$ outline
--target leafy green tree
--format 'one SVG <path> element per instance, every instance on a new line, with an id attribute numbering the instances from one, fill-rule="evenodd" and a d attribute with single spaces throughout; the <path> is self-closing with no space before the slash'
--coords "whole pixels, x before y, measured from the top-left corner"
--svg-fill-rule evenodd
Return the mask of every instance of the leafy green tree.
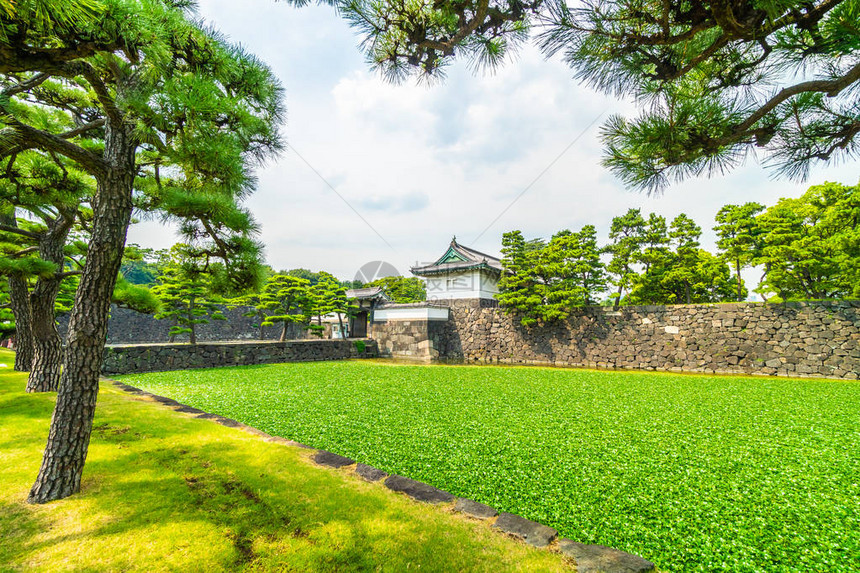
<path id="1" fill-rule="evenodd" d="M 546 55 L 561 54 L 575 72 L 575 78 L 604 93 L 641 100 L 647 104 L 640 116 L 632 120 L 614 115 L 604 126 L 605 163 L 630 186 L 658 191 L 675 179 L 732 169 L 755 149 L 763 150 L 766 162 L 784 176 L 804 178 L 813 163 L 855 157 L 860 124 L 855 93 L 860 82 L 860 35 L 857 31 L 858 5 L 854 0 L 807 0 L 715 2 L 696 3 L 655 0 L 591 1 L 571 4 L 563 0 L 492 1 L 486 0 L 444 0 L 432 3 L 397 0 L 354 0 L 337 6 L 362 36 L 367 58 L 388 77 L 397 81 L 414 72 L 438 77 L 448 61 L 459 56 L 471 60 L 477 69 L 496 67 L 529 36 L 532 26 L 539 26 L 538 43 Z"/>
<path id="2" fill-rule="evenodd" d="M 605 290 L 606 282 L 604 266 L 600 259 L 600 250 L 597 245 L 595 228 L 589 224 L 577 232 L 564 230 L 554 235 L 548 243 L 526 241 L 518 230 L 503 235 L 502 261 L 503 271 L 497 298 L 507 312 L 517 312 L 524 327 L 566 319 L 574 308 L 594 304 L 596 295 Z"/>
<path id="3" fill-rule="evenodd" d="M 157 314 L 161 309 L 161 302 L 153 292 L 151 288 L 132 283 L 120 275 L 117 279 L 112 297 L 112 303 L 120 307 L 129 309 L 146 314 Z M 71 310 L 72 306 L 73 298 L 69 297 L 65 306 L 67 312 Z"/>
<path id="4" fill-rule="evenodd" d="M 121 274 L 129 283 L 137 285 L 154 285 L 161 270 L 159 262 L 163 257 L 165 253 L 156 251 L 150 248 L 144 248 L 137 244 L 126 244 L 123 259 L 120 269 Z"/>
<path id="5" fill-rule="evenodd" d="M 496 297 L 503 309 L 507 312 L 515 312 L 521 315 L 521 323 L 525 326 L 532 326 L 537 324 L 543 302 L 543 293 L 538 291 L 537 279 L 535 275 L 535 269 L 537 261 L 530 257 L 526 241 L 519 230 L 504 233 L 502 239 L 501 260 L 503 271 L 499 281 L 499 292 Z M 532 255 L 540 251 L 532 250 Z"/>
<path id="6" fill-rule="evenodd" d="M 625 291 L 629 292 L 633 285 L 638 274 L 635 267 L 641 249 L 645 241 L 645 233 L 646 223 L 639 209 L 629 209 L 625 215 L 614 217 L 611 224 L 609 236 L 611 243 L 603 248 L 604 252 L 611 254 L 612 258 L 606 267 L 607 272 L 612 276 L 611 282 L 617 287 L 617 291 L 612 295 L 614 308 L 618 308 L 624 296 Z"/>
<path id="7" fill-rule="evenodd" d="M 6 340 L 15 334 L 16 330 L 14 315 L 11 310 L 11 304 L 8 289 L 8 284 L 4 282 L 0 282 L 0 340 Z"/>
<path id="8" fill-rule="evenodd" d="M 152 288 L 152 293 L 161 301 L 161 311 L 154 316 L 160 320 L 168 320 L 172 322 L 169 332 L 169 342 L 174 342 L 177 336 L 188 334 L 190 344 L 197 344 L 196 325 L 207 324 L 212 320 L 226 320 L 217 301 L 213 300 L 209 283 L 210 277 L 200 257 L 185 244 L 177 244 L 171 249 L 172 259 L 158 278 L 158 284 Z"/>
<path id="9" fill-rule="evenodd" d="M 90 436 L 110 303 L 133 207 L 172 213 L 198 220 L 203 229 L 212 222 L 205 205 L 234 204 L 254 186 L 249 167 L 279 148 L 277 129 L 281 115 L 281 88 L 269 70 L 252 56 L 231 45 L 188 13 L 189 3 L 164 0 L 93 0 L 92 17 L 69 22 L 60 17 L 67 5 L 61 2 L 20 2 L 13 13 L 0 11 L 0 76 L 2 83 L 0 157 L 9 157 L 32 148 L 67 158 L 96 180 L 89 248 L 69 323 L 69 333 L 56 409 L 42 466 L 28 500 L 38 503 L 65 497 L 78 491 Z M 49 108 L 53 119 L 47 125 L 36 111 Z M 99 145 L 88 144 L 96 137 Z"/>
<path id="10" fill-rule="evenodd" d="M 860 264 L 860 185 L 850 187 L 835 183 L 812 186 L 802 197 L 795 199 L 782 199 L 756 218 L 764 234 L 764 245 L 756 263 L 766 265 L 767 271 L 759 290 L 762 294 L 773 293 L 783 300 L 855 297 L 860 295 Z"/>
<path id="11" fill-rule="evenodd" d="M 637 278 L 628 299 L 633 304 L 671 304 L 719 302 L 734 299 L 735 292 L 728 267 L 724 261 L 699 247 L 700 227 L 684 213 L 673 220 L 667 233 L 665 218 L 651 214 L 646 227 L 646 245 L 640 256 L 644 270 Z"/>
<path id="12" fill-rule="evenodd" d="M 662 280 L 667 283 L 679 283 L 683 286 L 684 300 L 688 305 L 693 302 L 692 292 L 693 286 L 697 279 L 696 273 L 700 255 L 699 249 L 700 245 L 701 228 L 691 219 L 687 215 L 682 213 L 673 220 L 670 226 L 670 236 L 675 248 L 673 261 Z"/>
<path id="13" fill-rule="evenodd" d="M 720 256 L 733 265 L 737 284 L 737 300 L 742 302 L 745 298 L 741 271 L 752 264 L 760 255 L 762 233 L 755 216 L 764 209 L 763 205 L 753 202 L 749 202 L 742 205 L 724 205 L 717 214 L 715 219 L 718 224 L 713 228 L 718 237 L 717 246 L 720 252 Z"/>
<path id="14" fill-rule="evenodd" d="M 370 282 L 362 286 L 371 287 L 381 286 L 384 291 L 391 299 L 394 303 L 408 303 L 421 302 L 426 300 L 426 286 L 424 281 L 416 277 L 406 277 L 399 276 L 395 277 L 383 277 Z"/>

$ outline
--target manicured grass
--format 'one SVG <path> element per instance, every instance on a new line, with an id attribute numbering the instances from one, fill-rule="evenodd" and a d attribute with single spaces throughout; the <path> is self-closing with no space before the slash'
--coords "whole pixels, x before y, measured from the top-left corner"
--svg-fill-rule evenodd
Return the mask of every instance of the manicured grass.
<path id="1" fill-rule="evenodd" d="M 124 381 L 297 441 L 336 452 L 553 526 L 565 537 L 624 549 L 650 559 L 665 571 L 860 571 L 860 385 L 856 382 L 696 376 L 529 368 L 401 365 L 357 361 L 276 365 L 125 376 Z"/>
<path id="2" fill-rule="evenodd" d="M 24 394 L 25 376 L 0 367 L 0 571 L 393 571 L 570 571 L 559 555 L 534 549 L 492 531 L 488 527 L 438 508 L 415 503 L 376 484 L 368 484 L 341 472 L 311 465 L 308 451 L 266 442 L 251 434 L 174 412 L 156 403 L 119 392 L 107 383 L 102 386 L 81 494 L 38 507 L 23 502 L 39 467 L 55 396 Z M 11 354 L 0 350 L 0 363 L 12 364 Z"/>

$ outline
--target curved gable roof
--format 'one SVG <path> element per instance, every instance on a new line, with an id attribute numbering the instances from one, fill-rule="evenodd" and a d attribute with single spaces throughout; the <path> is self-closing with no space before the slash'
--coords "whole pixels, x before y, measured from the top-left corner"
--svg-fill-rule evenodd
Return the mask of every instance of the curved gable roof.
<path id="1" fill-rule="evenodd" d="M 502 269 L 501 261 L 497 258 L 458 243 L 453 238 L 446 252 L 433 263 L 428 265 L 414 267 L 409 270 L 417 276 L 475 269 L 484 269 L 495 274 L 500 274 Z"/>

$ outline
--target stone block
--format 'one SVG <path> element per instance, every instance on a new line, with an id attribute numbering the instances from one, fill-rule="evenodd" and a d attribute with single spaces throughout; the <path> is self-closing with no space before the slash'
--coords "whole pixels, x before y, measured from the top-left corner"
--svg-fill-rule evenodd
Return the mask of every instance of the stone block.
<path id="1" fill-rule="evenodd" d="M 475 518 L 482 519 L 488 519 L 498 515 L 498 511 L 493 507 L 465 498 L 458 498 L 454 506 L 454 510 Z"/>
<path id="2" fill-rule="evenodd" d="M 356 473 L 364 479 L 371 482 L 376 482 L 384 478 L 388 477 L 389 474 L 381 470 L 369 465 L 361 463 L 356 464 Z"/>
<path id="3" fill-rule="evenodd" d="M 404 493 L 417 501 L 428 503 L 442 503 L 449 502 L 454 500 L 454 496 L 448 492 L 434 487 L 424 483 L 397 475 L 391 475 L 385 480 L 384 485 L 393 491 Z"/>
<path id="4" fill-rule="evenodd" d="M 554 529 L 539 523 L 532 521 L 511 513 L 501 513 L 493 526 L 506 533 L 524 540 L 527 543 L 536 547 L 545 547 L 555 540 L 558 532 Z"/>
<path id="5" fill-rule="evenodd" d="M 648 573 L 656 570 L 654 564 L 638 556 L 615 549 L 597 545 L 587 545 L 567 539 L 560 539 L 559 548 L 563 554 L 574 559 L 577 566 L 576 573 Z"/>
<path id="6" fill-rule="evenodd" d="M 323 450 L 319 450 L 313 457 L 314 462 L 318 464 L 334 468 L 338 468 L 351 465 L 356 462 L 350 458 L 336 454 Z"/>

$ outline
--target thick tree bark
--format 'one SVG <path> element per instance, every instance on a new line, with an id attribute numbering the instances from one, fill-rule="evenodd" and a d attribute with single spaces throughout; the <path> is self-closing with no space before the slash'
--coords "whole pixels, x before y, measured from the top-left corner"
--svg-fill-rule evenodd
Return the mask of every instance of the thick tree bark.
<path id="1" fill-rule="evenodd" d="M 32 365 L 34 352 L 32 326 L 32 316 L 30 306 L 28 286 L 25 279 L 18 277 L 9 277 L 8 281 L 10 292 L 10 306 L 15 319 L 16 328 L 15 341 L 15 356 L 14 371 L 29 371 Z"/>
<path id="2" fill-rule="evenodd" d="M 134 156 L 136 145 L 132 137 L 133 127 L 111 118 L 106 125 L 104 158 L 109 166 L 105 174 L 98 178 L 96 195 L 94 199 L 92 231 L 86 261 L 70 317 L 68 343 L 64 358 L 60 385 L 47 444 L 39 474 L 28 498 L 29 503 L 42 503 L 63 498 L 78 492 L 91 434 L 106 336 L 111 296 L 119 270 L 132 209 L 132 189 L 135 170 Z"/>
<path id="3" fill-rule="evenodd" d="M 32 330 L 34 354 L 26 391 L 31 392 L 50 392 L 57 391 L 60 381 L 62 357 L 62 341 L 56 325 L 55 314 L 55 303 L 63 278 L 56 275 L 48 278 L 40 276 L 30 296 L 30 305 L 32 320 Z M 61 213 L 50 225 L 48 231 L 41 237 L 39 246 L 40 258 L 56 265 L 58 273 L 62 271 L 64 257 L 64 247 L 73 219 Z"/>

